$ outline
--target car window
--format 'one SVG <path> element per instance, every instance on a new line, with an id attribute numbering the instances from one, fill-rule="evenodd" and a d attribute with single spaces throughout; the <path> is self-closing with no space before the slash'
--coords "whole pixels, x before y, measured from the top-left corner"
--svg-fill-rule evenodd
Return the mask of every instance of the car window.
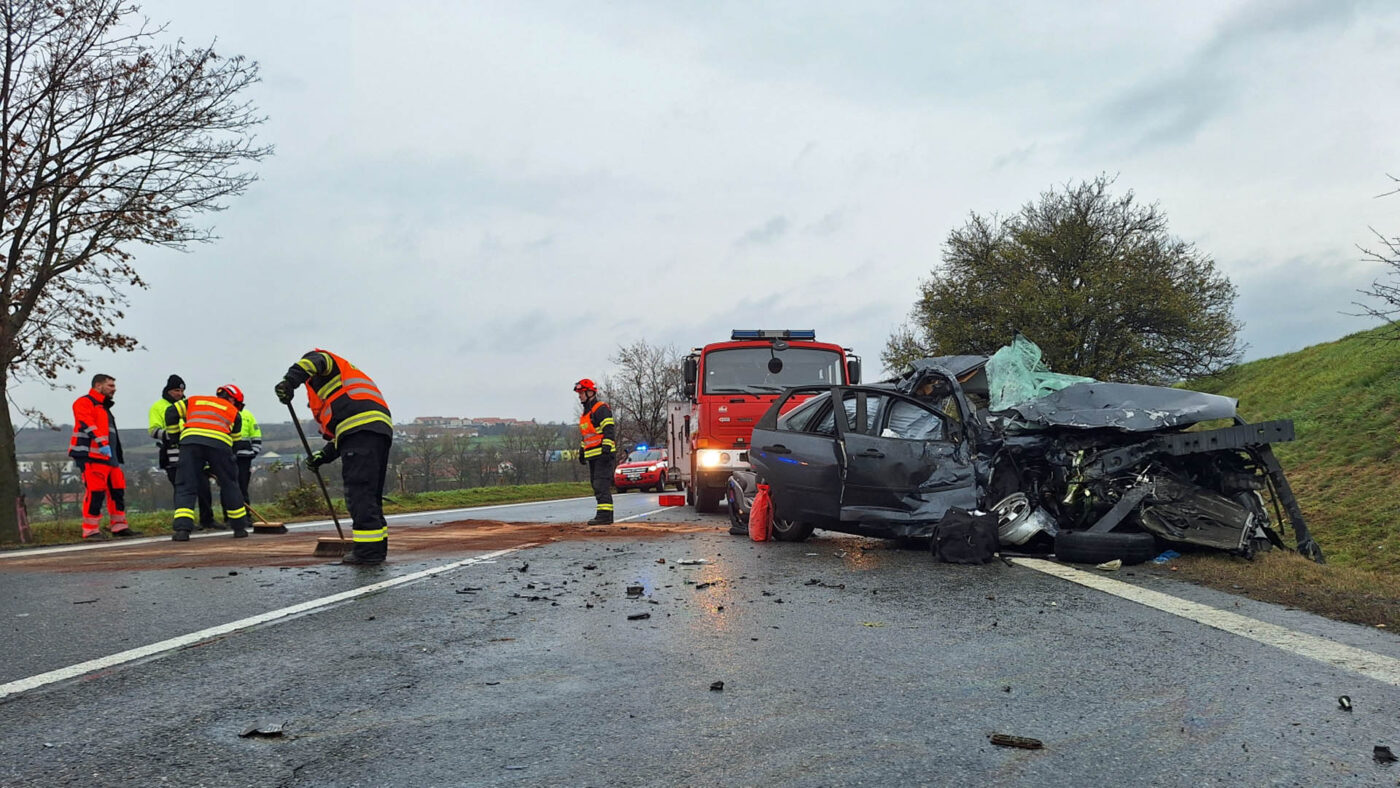
<path id="1" fill-rule="evenodd" d="M 823 405 L 826 401 L 827 397 L 823 395 L 808 399 L 784 414 L 778 417 L 774 426 L 776 430 L 787 431 L 812 431 L 808 425 L 816 418 L 818 418 Z"/>
<path id="2" fill-rule="evenodd" d="M 882 437 L 916 440 L 941 440 L 945 438 L 945 420 L 939 414 L 930 409 L 906 400 L 895 400 L 890 404 L 888 419 L 885 429 L 881 433 Z"/>
<path id="3" fill-rule="evenodd" d="M 662 450 L 654 449 L 636 449 L 627 458 L 627 462 L 653 462 L 665 459 L 665 456 Z"/>

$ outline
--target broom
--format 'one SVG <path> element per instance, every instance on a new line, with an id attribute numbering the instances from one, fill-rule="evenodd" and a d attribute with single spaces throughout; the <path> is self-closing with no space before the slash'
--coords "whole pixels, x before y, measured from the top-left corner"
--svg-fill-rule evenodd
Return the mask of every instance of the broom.
<path id="1" fill-rule="evenodd" d="M 318 467 L 312 469 L 325 498 L 331 517 L 334 522 L 339 538 L 335 540 L 320 537 L 313 553 L 313 557 L 342 557 L 353 549 L 353 542 L 345 540 L 342 530 L 326 485 Z M 308 441 L 296 415 L 292 403 L 287 403 L 291 419 L 309 458 L 312 453 Z"/>

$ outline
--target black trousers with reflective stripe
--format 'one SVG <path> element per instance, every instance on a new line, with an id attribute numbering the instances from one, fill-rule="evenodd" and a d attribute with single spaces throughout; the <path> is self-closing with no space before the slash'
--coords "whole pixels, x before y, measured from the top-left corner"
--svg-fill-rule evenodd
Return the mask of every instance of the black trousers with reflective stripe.
<path id="1" fill-rule="evenodd" d="M 244 502 L 238 487 L 236 467 L 231 447 L 217 447 L 193 443 L 183 443 L 177 471 L 175 505 L 176 509 L 192 508 L 195 504 L 201 480 L 207 490 L 209 482 L 203 471 L 206 465 L 212 470 L 220 489 L 221 505 L 225 513 L 245 509 Z M 173 527 L 177 530 L 193 530 L 194 520 L 177 517 Z M 241 518 L 235 521 L 247 526 L 251 522 L 245 510 Z"/>
<path id="2" fill-rule="evenodd" d="M 212 494 L 209 479 L 206 474 L 200 473 L 196 495 L 200 525 L 207 525 L 215 522 L 212 506 Z M 176 500 L 178 500 L 178 489 L 177 482 L 178 463 L 170 465 L 165 469 L 173 490 L 176 490 Z"/>
<path id="3" fill-rule="evenodd" d="M 392 438 L 386 434 L 365 430 L 345 434 L 338 443 L 347 508 L 351 516 L 353 530 L 358 532 L 382 530 L 385 537 L 376 541 L 356 541 L 353 550 L 357 557 L 382 560 L 387 554 L 387 522 L 383 514 L 382 501 Z"/>
<path id="4" fill-rule="evenodd" d="M 611 494 L 615 462 L 613 457 L 599 457 L 588 461 L 589 465 L 591 486 L 601 512 L 603 503 L 612 509 L 613 499 Z"/>

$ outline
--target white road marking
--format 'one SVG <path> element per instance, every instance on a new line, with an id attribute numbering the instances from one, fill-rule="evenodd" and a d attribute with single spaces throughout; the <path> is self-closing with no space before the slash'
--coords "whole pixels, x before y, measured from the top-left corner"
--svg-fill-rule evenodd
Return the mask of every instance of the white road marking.
<path id="1" fill-rule="evenodd" d="M 320 610 L 339 603 L 477 563 L 484 563 L 499 557 L 535 545 L 528 543 L 476 557 L 457 561 L 377 583 L 305 602 L 144 646 L 6 683 L 0 685 L 0 699 L 50 684 L 78 677 L 96 671 L 114 667 L 134 661 L 154 657 L 218 637 L 282 619 Z"/>
<path id="2" fill-rule="evenodd" d="M 1400 660 L 1244 616 L 1109 578 L 1101 573 L 1092 573 L 1047 560 L 1017 558 L 1008 559 L 1021 566 L 1181 617 L 1285 651 L 1334 666 L 1394 686 L 1400 686 Z"/>
<path id="3" fill-rule="evenodd" d="M 616 520 L 615 522 L 625 522 L 659 513 L 665 511 L 670 507 L 663 507 L 654 510 Z"/>
<path id="4" fill-rule="evenodd" d="M 115 539 L 94 543 L 87 543 L 28 549 L 24 548 L 0 551 L 0 560 L 22 558 L 61 553 L 103 549 L 136 544 L 170 541 L 169 536 L 162 536 Z M 386 516 L 386 520 L 437 515 L 443 515 L 535 505 L 587 500 L 591 502 L 593 497 L 586 497 L 526 502 L 398 514 Z M 293 531 L 333 526 L 333 520 L 328 519 L 287 524 L 288 529 Z M 232 538 L 230 530 L 217 530 L 190 534 L 192 539 L 219 537 Z M 348 523 L 342 522 L 343 527 Z"/>

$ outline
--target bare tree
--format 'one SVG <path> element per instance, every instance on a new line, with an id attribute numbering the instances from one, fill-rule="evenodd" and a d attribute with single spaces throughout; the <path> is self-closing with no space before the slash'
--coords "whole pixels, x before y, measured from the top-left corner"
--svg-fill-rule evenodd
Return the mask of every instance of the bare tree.
<path id="1" fill-rule="evenodd" d="M 447 465 L 455 475 L 458 489 L 465 489 L 471 486 L 474 466 L 478 461 L 473 451 L 474 443 L 469 435 L 463 433 L 454 435 L 446 441 L 446 459 Z"/>
<path id="2" fill-rule="evenodd" d="M 683 396 L 683 383 L 680 353 L 672 346 L 654 346 L 641 339 L 628 346 L 619 346 L 618 352 L 609 359 L 620 368 L 603 379 L 601 396 L 611 405 L 618 423 L 619 433 L 632 442 L 650 445 L 662 445 L 666 435 L 667 403 Z"/>
<path id="3" fill-rule="evenodd" d="M 428 433 L 426 429 L 420 428 L 407 447 L 407 462 L 421 472 L 423 479 L 422 492 L 433 491 L 438 470 L 446 465 L 448 453 L 439 438 Z"/>
<path id="4" fill-rule="evenodd" d="M 1363 310 L 1362 314 L 1386 321 L 1390 326 L 1384 334 L 1387 340 L 1400 340 L 1400 236 L 1388 237 L 1371 227 L 1379 246 L 1372 247 L 1359 247 L 1366 261 L 1382 263 L 1388 270 L 1385 275 L 1374 280 L 1370 287 L 1359 291 L 1364 296 L 1373 299 L 1372 303 L 1355 302 Z M 1400 186 L 1381 195 L 1382 196 L 1400 194 Z M 1388 176 L 1393 183 L 1400 184 L 1400 178 Z"/>
<path id="5" fill-rule="evenodd" d="M 133 350 L 137 340 L 111 329 L 126 302 L 121 287 L 145 287 L 133 261 L 137 245 L 184 248 L 190 243 L 213 240 L 210 230 L 193 223 L 196 217 L 244 191 L 255 177 L 240 168 L 272 152 L 255 142 L 253 131 L 263 120 L 240 94 L 257 80 L 258 66 L 242 57 L 221 57 L 210 47 L 188 49 L 182 42 L 162 44 L 165 28 L 149 24 L 127 0 L 6 0 L 0 7 L 5 36 L 0 55 L 0 249 L 6 265 L 0 284 L 0 402 L 11 379 L 34 377 L 54 382 L 62 370 L 82 370 L 72 351 L 79 344 L 114 350 Z M 0 541 L 18 538 L 13 502 L 19 491 L 10 409 L 0 409 Z"/>

